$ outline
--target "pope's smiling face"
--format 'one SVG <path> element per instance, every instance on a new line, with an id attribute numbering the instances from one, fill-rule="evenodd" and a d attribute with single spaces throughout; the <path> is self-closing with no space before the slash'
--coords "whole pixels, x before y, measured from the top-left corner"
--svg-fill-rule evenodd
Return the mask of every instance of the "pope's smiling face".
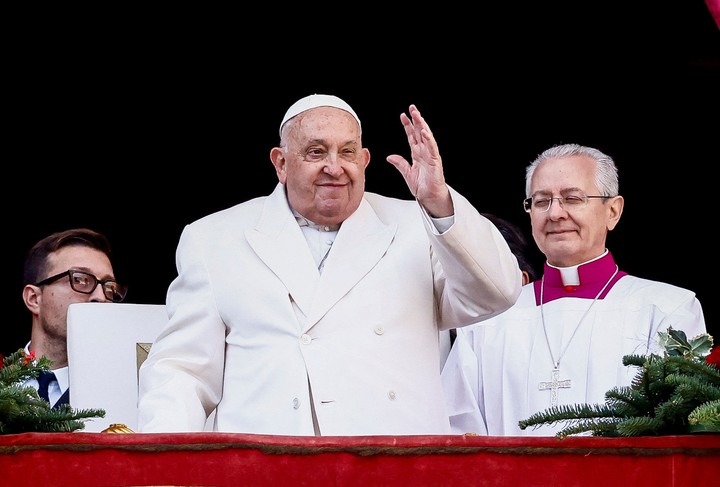
<path id="1" fill-rule="evenodd" d="M 301 113 L 287 122 L 284 131 L 283 146 L 271 149 L 271 158 L 280 182 L 285 185 L 290 205 L 304 217 L 318 224 L 329 225 L 339 225 L 357 209 L 364 194 L 365 180 L 365 170 L 370 160 L 369 150 L 362 147 L 361 130 L 357 120 L 347 111 L 332 107 L 317 107 Z"/>

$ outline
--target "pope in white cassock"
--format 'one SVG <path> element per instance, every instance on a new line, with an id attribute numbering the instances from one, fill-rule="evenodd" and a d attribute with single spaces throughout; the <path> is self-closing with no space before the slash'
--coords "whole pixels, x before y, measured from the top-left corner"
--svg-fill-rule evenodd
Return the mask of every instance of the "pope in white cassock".
<path id="1" fill-rule="evenodd" d="M 612 158 L 593 148 L 569 144 L 547 149 L 527 167 L 525 208 L 530 216 L 533 238 L 546 258 L 542 278 L 523 286 L 520 298 L 508 311 L 481 323 L 457 329 L 457 337 L 441 374 L 453 433 L 473 433 L 498 436 L 552 436 L 568 424 L 563 423 L 521 430 L 517 422 L 555 405 L 604 404 L 606 392 L 616 386 L 629 386 L 638 368 L 623 365 L 622 356 L 629 354 L 661 353 L 656 332 L 674 328 L 692 337 L 707 332 L 701 305 L 693 292 L 673 285 L 632 276 L 620 270 L 606 247 L 607 233 L 615 228 L 623 212 L 624 198 L 620 196 L 617 169 Z"/>

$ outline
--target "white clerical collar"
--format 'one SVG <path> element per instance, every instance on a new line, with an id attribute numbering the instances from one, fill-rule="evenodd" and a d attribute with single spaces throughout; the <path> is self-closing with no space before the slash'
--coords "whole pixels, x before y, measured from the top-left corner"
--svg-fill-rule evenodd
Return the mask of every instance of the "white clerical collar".
<path id="1" fill-rule="evenodd" d="M 595 261 L 600 259 L 606 256 L 608 252 L 607 248 L 604 253 L 597 257 L 576 265 L 567 267 L 558 267 L 548 263 L 548 266 L 558 270 L 560 272 L 562 281 L 564 286 L 580 286 L 580 280 L 578 270 L 579 267 Z"/>

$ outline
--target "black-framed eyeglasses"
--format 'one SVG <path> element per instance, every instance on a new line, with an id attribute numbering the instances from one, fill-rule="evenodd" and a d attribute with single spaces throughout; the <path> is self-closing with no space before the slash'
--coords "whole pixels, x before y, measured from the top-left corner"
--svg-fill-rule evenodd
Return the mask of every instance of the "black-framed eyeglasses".
<path id="1" fill-rule="evenodd" d="M 588 205 L 589 199 L 604 199 L 611 198 L 611 196 L 597 195 L 586 195 L 578 193 L 574 193 L 558 197 L 549 197 L 540 195 L 525 199 L 523 202 L 525 211 L 529 213 L 532 211 L 543 212 L 548 212 L 552 205 L 553 200 L 557 200 L 562 208 L 569 212 L 582 209 Z"/>
<path id="2" fill-rule="evenodd" d="M 55 275 L 34 284 L 36 286 L 41 286 L 50 284 L 66 276 L 69 276 L 69 282 L 72 289 L 77 292 L 84 294 L 90 294 L 100 285 L 106 298 L 114 302 L 121 302 L 125 298 L 127 291 L 127 286 L 120 284 L 113 279 L 100 280 L 92 274 L 82 271 L 72 269 Z"/>

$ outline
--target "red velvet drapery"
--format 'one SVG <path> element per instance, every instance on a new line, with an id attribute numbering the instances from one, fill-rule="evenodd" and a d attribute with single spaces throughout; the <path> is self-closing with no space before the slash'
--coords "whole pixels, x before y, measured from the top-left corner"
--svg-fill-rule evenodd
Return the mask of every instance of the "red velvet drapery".
<path id="1" fill-rule="evenodd" d="M 607 486 L 630 485 L 637 487 L 720 485 L 720 435 L 699 435 L 629 438 L 570 437 L 566 438 L 455 436 L 296 437 L 217 433 L 164 434 L 54 433 L 26 433 L 0 436 L 0 484 L 10 486 L 32 485 L 77 486 L 263 486 L 438 486 L 447 485 L 524 486 Z"/>

